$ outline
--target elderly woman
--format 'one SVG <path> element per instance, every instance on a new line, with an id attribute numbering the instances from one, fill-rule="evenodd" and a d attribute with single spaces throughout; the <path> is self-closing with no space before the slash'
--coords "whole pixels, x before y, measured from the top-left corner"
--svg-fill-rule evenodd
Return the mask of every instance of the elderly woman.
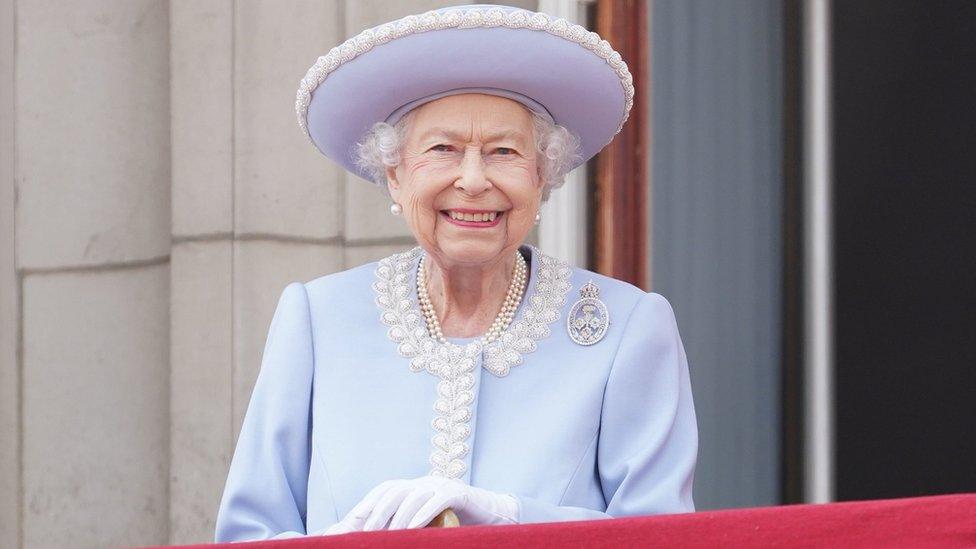
<path id="1" fill-rule="evenodd" d="M 439 10 L 367 30 L 318 60 L 301 83 L 297 105 L 300 124 L 320 151 L 354 173 L 382 185 L 391 199 L 391 213 L 402 215 L 420 246 L 373 263 L 284 288 L 271 324 L 261 368 L 237 444 L 217 520 L 217 542 L 421 527 L 449 507 L 464 524 L 507 524 L 590 519 L 693 511 L 692 483 L 697 451 L 697 429 L 686 359 L 672 310 L 664 297 L 561 262 L 524 243 L 543 202 L 568 171 L 594 155 L 614 137 L 626 119 L 633 96 L 632 81 L 624 63 L 605 41 L 575 25 L 521 9 L 479 5 Z"/>

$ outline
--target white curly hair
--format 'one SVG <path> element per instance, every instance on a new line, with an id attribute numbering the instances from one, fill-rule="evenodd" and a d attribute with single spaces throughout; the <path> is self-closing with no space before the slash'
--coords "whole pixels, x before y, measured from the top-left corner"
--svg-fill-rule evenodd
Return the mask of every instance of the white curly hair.
<path id="1" fill-rule="evenodd" d="M 545 117 L 529 109 L 533 119 L 533 135 L 537 152 L 539 177 L 544 183 L 542 200 L 546 202 L 552 190 L 559 188 L 565 181 L 565 175 L 581 158 L 579 137 L 563 126 L 556 124 Z M 383 122 L 376 123 L 367 131 L 362 140 L 355 145 L 357 156 L 357 166 L 381 189 L 384 194 L 388 195 L 386 167 L 396 167 L 400 161 L 400 149 L 416 110 L 411 110 L 394 125 Z"/>

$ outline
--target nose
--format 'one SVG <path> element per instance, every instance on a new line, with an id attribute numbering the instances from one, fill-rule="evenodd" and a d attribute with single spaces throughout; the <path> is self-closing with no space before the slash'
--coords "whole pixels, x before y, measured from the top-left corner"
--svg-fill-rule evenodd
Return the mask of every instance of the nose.
<path id="1" fill-rule="evenodd" d="M 468 147 L 465 151 L 461 166 L 460 174 L 454 185 L 459 190 L 471 196 L 477 196 L 491 188 L 492 184 L 488 180 L 480 148 L 476 147 Z"/>

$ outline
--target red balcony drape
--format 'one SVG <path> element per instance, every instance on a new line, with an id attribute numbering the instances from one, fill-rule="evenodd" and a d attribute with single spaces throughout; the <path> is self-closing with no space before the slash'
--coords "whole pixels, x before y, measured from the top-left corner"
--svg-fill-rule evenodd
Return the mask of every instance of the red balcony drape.
<path id="1" fill-rule="evenodd" d="M 504 526 L 480 526 L 371 532 L 276 541 L 224 544 L 235 549 L 289 549 L 367 547 L 395 548 L 420 547 L 428 548 L 541 547 L 723 547 L 906 547 L 976 547 L 976 494 L 956 495 L 815 505 L 795 505 L 590 521 Z"/>

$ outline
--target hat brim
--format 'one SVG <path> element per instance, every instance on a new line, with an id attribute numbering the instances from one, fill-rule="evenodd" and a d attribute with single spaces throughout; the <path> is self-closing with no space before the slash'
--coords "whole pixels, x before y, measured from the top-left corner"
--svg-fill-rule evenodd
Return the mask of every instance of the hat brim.
<path id="1" fill-rule="evenodd" d="M 457 89 L 470 88 L 506 90 L 528 97 L 546 109 L 555 122 L 566 127 L 581 138 L 581 163 L 592 157 L 611 141 L 627 117 L 633 94 L 626 66 L 605 42 L 591 49 L 594 33 L 579 34 L 581 27 L 547 17 L 547 29 L 494 27 L 446 28 L 409 33 L 372 47 L 347 61 L 341 62 L 311 91 L 305 120 L 309 137 L 320 151 L 350 171 L 368 179 L 357 167 L 355 145 L 376 122 L 384 121 L 404 105 Z M 551 27 L 556 20 L 562 22 L 557 30 L 563 34 L 575 33 L 571 37 L 553 34 Z M 529 17 L 540 15 L 525 11 Z"/>

